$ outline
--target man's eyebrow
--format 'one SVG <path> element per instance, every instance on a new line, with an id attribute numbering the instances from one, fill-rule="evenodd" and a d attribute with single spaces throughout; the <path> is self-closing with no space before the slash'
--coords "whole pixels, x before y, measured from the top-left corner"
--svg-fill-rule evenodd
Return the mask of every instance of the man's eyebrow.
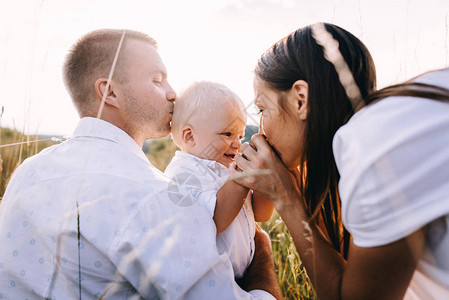
<path id="1" fill-rule="evenodd" d="M 162 75 L 162 77 L 166 78 L 167 76 L 167 72 L 160 70 L 156 70 L 151 73 L 153 74 L 158 74 Z"/>
<path id="2" fill-rule="evenodd" d="M 155 68 L 151 70 L 151 73 L 154 74 L 160 74 L 164 77 L 168 77 L 166 76 L 168 75 L 166 69 L 158 66 L 155 67 Z"/>

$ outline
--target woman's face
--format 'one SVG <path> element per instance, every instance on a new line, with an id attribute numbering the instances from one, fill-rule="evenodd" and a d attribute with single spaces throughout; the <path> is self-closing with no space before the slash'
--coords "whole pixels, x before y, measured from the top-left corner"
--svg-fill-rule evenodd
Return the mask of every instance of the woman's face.
<path id="1" fill-rule="evenodd" d="M 300 117 L 298 104 L 295 97 L 295 93 L 294 89 L 285 92 L 272 89 L 261 79 L 255 76 L 253 83 L 255 96 L 254 102 L 261 116 L 260 123 L 260 131 L 266 136 L 267 140 L 280 156 L 285 165 L 291 170 L 296 168 L 300 165 L 303 149 L 303 143 L 305 123 Z M 283 101 L 283 107 L 280 106 L 280 101 Z"/>

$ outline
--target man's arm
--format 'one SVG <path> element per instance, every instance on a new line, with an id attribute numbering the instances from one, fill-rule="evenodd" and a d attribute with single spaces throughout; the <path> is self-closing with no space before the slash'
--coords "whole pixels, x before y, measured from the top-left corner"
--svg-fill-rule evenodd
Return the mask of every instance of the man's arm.
<path id="1" fill-rule="evenodd" d="M 247 269 L 243 278 L 239 281 L 239 285 L 244 289 L 248 291 L 257 290 L 263 290 L 271 294 L 277 299 L 282 299 L 283 297 L 277 278 L 274 266 L 274 261 L 271 246 L 271 241 L 268 235 L 260 226 L 256 224 L 255 243 L 255 252 L 253 260 Z"/>
<path id="2" fill-rule="evenodd" d="M 215 300 L 235 299 L 256 300 L 272 300 L 275 296 L 280 300 L 280 294 L 275 272 L 269 237 L 258 228 L 255 237 L 255 253 L 253 261 L 245 277 L 245 289 L 241 289 L 235 281 L 232 265 L 227 255 L 218 253 L 216 245 L 216 231 L 215 226 L 207 207 L 201 205 L 179 206 L 168 200 L 167 190 L 163 190 L 157 195 L 151 194 L 147 203 L 136 209 L 134 214 L 128 219 L 127 225 L 120 234 L 118 241 L 111 249 L 113 263 L 117 266 L 117 270 L 137 291 L 141 297 L 152 299 L 158 295 L 163 298 L 184 299 L 208 299 L 213 295 Z"/>

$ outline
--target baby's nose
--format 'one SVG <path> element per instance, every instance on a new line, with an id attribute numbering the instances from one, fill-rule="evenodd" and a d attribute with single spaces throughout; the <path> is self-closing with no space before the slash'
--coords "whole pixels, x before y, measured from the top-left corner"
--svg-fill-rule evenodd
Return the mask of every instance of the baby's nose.
<path id="1" fill-rule="evenodd" d="M 235 138 L 237 139 L 234 139 L 232 145 L 230 146 L 234 146 L 233 147 L 238 149 L 239 151 L 240 149 L 240 148 L 242 144 L 241 145 L 241 140 L 239 138 Z"/>

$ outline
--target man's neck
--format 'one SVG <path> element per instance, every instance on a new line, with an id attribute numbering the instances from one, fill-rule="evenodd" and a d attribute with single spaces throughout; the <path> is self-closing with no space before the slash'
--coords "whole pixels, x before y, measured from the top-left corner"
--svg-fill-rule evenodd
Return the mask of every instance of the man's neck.
<path id="1" fill-rule="evenodd" d="M 125 123 L 122 118 L 121 118 L 115 114 L 111 114 L 109 113 L 105 110 L 102 114 L 100 118 L 100 119 L 110 123 L 119 128 L 129 135 L 138 145 L 141 149 L 143 146 L 143 144 L 146 139 L 143 135 L 142 133 L 136 132 Z M 90 116 L 95 118 L 97 117 L 95 116 Z"/>

